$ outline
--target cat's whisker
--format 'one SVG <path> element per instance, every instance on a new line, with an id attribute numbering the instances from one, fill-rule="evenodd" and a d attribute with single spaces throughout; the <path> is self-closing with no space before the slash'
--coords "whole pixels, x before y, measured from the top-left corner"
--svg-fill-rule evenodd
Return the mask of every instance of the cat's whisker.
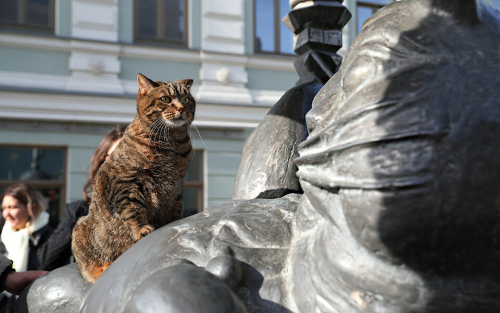
<path id="1" fill-rule="evenodd" d="M 191 157 L 191 158 L 195 156 L 196 152 L 196 148 L 195 141 L 193 140 L 191 140 L 192 145 L 193 149 L 193 153 Z M 189 138 L 193 138 L 192 133 L 192 128 L 190 127 L 189 126 L 188 131 Z"/>
<path id="2" fill-rule="evenodd" d="M 161 118 L 157 118 L 156 122 L 155 120 L 155 124 L 156 124 L 152 130 L 152 132 L 154 132 L 153 143 L 154 147 L 155 145 L 155 150 L 157 150 L 156 147 L 156 139 L 158 135 L 158 131 L 161 129 L 163 120 Z M 153 136 L 153 134 L 150 134 L 150 138 L 149 138 L 151 141 L 151 137 Z"/>
<path id="3" fill-rule="evenodd" d="M 157 118 L 148 128 L 149 129 L 149 133 L 148 148 L 150 147 L 150 143 L 153 131 L 156 135 L 156 131 L 159 126 L 161 126 L 162 119 L 161 118 Z M 153 142 L 153 145 L 155 145 L 155 139 Z"/>
<path id="4" fill-rule="evenodd" d="M 155 129 L 161 122 L 161 121 L 158 117 L 148 128 L 151 135 L 152 131 L 153 133 Z"/>
<path id="5" fill-rule="evenodd" d="M 141 121 L 142 121 L 143 118 L 149 115 L 145 114 L 138 120 Z"/>
<path id="6" fill-rule="evenodd" d="M 149 127 L 150 128 L 152 128 L 155 124 L 159 123 L 161 118 L 159 117 L 157 117 Z"/>
<path id="7" fill-rule="evenodd" d="M 169 128 L 167 123 L 166 122 L 165 120 L 163 123 L 162 135 L 164 139 L 165 142 L 168 142 L 168 132 Z"/>
<path id="8" fill-rule="evenodd" d="M 158 136 L 162 129 L 164 124 L 164 121 L 161 117 L 159 124 L 159 125 L 156 130 L 154 138 L 154 141 L 155 151 L 159 151 L 157 149 L 157 146 L 156 141 Z M 161 141 L 161 134 L 159 138 Z"/>
<path id="9" fill-rule="evenodd" d="M 160 118 L 156 118 L 153 122 L 153 123 L 148 127 L 150 134 L 156 126 L 161 122 Z"/>
<path id="10" fill-rule="evenodd" d="M 165 129 L 165 122 L 162 122 L 161 129 L 160 127 L 159 134 L 159 145 L 160 145 L 162 140 L 163 140 Z"/>
<path id="11" fill-rule="evenodd" d="M 148 132 L 149 130 L 148 138 L 149 136 L 148 143 L 148 149 L 150 146 L 151 137 L 152 127 L 155 125 L 156 121 L 156 119 L 152 124 L 148 126 Z"/>
<path id="12" fill-rule="evenodd" d="M 168 133 L 169 125 L 168 127 L 168 122 L 166 120 L 162 120 L 162 127 L 159 138 L 159 141 L 163 140 L 166 143 L 168 140 L 166 134 Z"/>
<path id="13" fill-rule="evenodd" d="M 169 138 L 170 138 L 170 127 L 167 127 L 166 137 Z"/>
<path id="14" fill-rule="evenodd" d="M 166 127 L 168 128 L 165 130 L 167 130 L 166 135 L 167 138 L 170 138 L 170 127 Z"/>
<path id="15" fill-rule="evenodd" d="M 206 148 L 208 147 L 203 140 L 200 132 L 198 128 L 193 124 L 191 124 L 191 128 L 192 126 L 198 133 L 200 139 L 203 144 Z"/>

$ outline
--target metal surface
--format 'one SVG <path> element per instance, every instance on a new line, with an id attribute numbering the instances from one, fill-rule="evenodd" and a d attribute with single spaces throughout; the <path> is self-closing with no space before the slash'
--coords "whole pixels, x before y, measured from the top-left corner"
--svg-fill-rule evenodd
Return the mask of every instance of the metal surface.
<path id="1" fill-rule="evenodd" d="M 259 198 L 278 198 L 290 193 L 303 193 L 296 175 L 297 168 L 293 161 L 298 155 L 297 145 L 306 138 L 308 133 L 305 121 L 305 115 L 311 108 L 313 98 L 323 86 L 317 83 L 307 83 L 293 88 L 286 92 L 284 96 L 279 100 L 249 137 L 246 142 L 242 152 L 242 157 L 233 189 L 232 200 Z"/>
<path id="2" fill-rule="evenodd" d="M 51 312 L 78 312 L 83 302 L 84 296 L 92 285 L 84 280 L 75 264 L 71 264 L 55 270 L 35 281 L 22 292 L 15 304 L 14 312 L 46 313 Z"/>
<path id="3" fill-rule="evenodd" d="M 147 278 L 138 286 L 136 291 L 128 302 L 125 312 L 130 313 L 156 313 L 160 312 L 179 313 L 218 313 L 223 312 L 246 313 L 246 309 L 243 303 L 233 291 L 223 282 L 215 276 L 208 272 L 193 265 L 177 265 L 157 271 L 152 275 Z"/>

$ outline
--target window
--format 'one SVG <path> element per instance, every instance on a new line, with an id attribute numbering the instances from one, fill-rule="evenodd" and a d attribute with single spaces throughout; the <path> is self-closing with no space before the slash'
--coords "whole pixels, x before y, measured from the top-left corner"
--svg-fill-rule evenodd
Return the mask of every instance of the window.
<path id="1" fill-rule="evenodd" d="M 0 0 L 0 25 L 6 27 L 30 29 L 35 30 L 49 32 L 53 32 L 54 28 L 54 6 L 55 0 Z"/>
<path id="2" fill-rule="evenodd" d="M 46 199 L 48 204 L 47 212 L 50 214 L 49 224 L 55 228 L 59 221 L 60 214 L 65 202 L 65 182 L 66 152 L 66 148 L 33 147 L 11 146 L 0 146 L 0 193 L 2 196 L 7 187 L 15 183 L 23 181 L 28 183 L 41 192 Z"/>
<path id="3" fill-rule="evenodd" d="M 293 33 L 281 22 L 282 18 L 290 12 L 289 0 L 255 0 L 255 5 L 254 9 L 255 15 L 254 31 L 255 35 L 255 42 L 254 46 L 255 52 L 291 54 L 294 54 L 293 47 Z"/>
<path id="4" fill-rule="evenodd" d="M 149 42 L 165 42 L 177 44 L 185 44 L 187 31 L 187 0 L 135 0 L 135 37 L 136 41 Z"/>
<path id="5" fill-rule="evenodd" d="M 360 32 L 363 24 L 369 17 L 379 10 L 384 6 L 393 1 L 390 0 L 364 0 L 362 1 L 357 1 L 357 10 L 356 14 L 357 20 L 357 33 Z"/>
<path id="6" fill-rule="evenodd" d="M 183 202 L 183 208 L 182 217 L 186 217 L 203 211 L 203 191 L 204 187 L 203 182 L 203 151 L 199 150 L 195 150 L 193 157 L 192 157 L 184 179 Z"/>
<path id="7" fill-rule="evenodd" d="M 500 10 L 500 0 L 492 0 L 492 6 L 498 10 Z"/>

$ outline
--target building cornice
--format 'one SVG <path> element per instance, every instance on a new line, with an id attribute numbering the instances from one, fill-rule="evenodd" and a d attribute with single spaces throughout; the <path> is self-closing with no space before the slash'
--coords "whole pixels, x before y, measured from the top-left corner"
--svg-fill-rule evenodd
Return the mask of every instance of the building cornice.
<path id="1" fill-rule="evenodd" d="M 162 47 L 133 44 L 116 43 L 110 42 L 90 40 L 34 35 L 13 33 L 0 33 L 0 46 L 6 47 L 70 53 L 74 49 L 91 53 L 110 54 L 117 54 L 121 57 L 150 60 L 167 61 L 173 61 L 191 63 L 201 63 L 203 59 L 219 62 L 230 62 L 239 64 L 243 63 L 248 68 L 295 72 L 293 64 L 294 58 L 289 56 L 224 54 L 224 53 Z"/>
<path id="2" fill-rule="evenodd" d="M 27 92 L 19 90 L 0 90 L 0 119 L 19 120 L 42 121 L 77 122 L 98 123 L 108 124 L 113 123 L 130 123 L 136 115 L 136 101 L 134 96 L 122 97 L 61 93 L 35 92 Z M 200 101 L 197 105 L 196 117 L 194 125 L 199 127 L 232 128 L 251 128 L 256 127 L 267 113 L 270 107 L 262 106 L 240 106 L 207 103 Z"/>
<path id="3" fill-rule="evenodd" d="M 15 33 L 0 33 L 0 46 L 13 48 L 32 49 L 49 51 L 58 52 L 71 52 L 71 39 L 58 37 L 40 36 L 28 35 Z"/>

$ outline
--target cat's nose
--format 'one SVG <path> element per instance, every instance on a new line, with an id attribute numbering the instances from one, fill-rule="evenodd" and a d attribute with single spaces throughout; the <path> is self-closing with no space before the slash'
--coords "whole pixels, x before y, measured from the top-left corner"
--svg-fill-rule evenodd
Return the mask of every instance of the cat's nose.
<path id="1" fill-rule="evenodd" d="M 181 114 L 187 110 L 183 107 L 180 108 L 177 108 L 177 109 Z"/>

